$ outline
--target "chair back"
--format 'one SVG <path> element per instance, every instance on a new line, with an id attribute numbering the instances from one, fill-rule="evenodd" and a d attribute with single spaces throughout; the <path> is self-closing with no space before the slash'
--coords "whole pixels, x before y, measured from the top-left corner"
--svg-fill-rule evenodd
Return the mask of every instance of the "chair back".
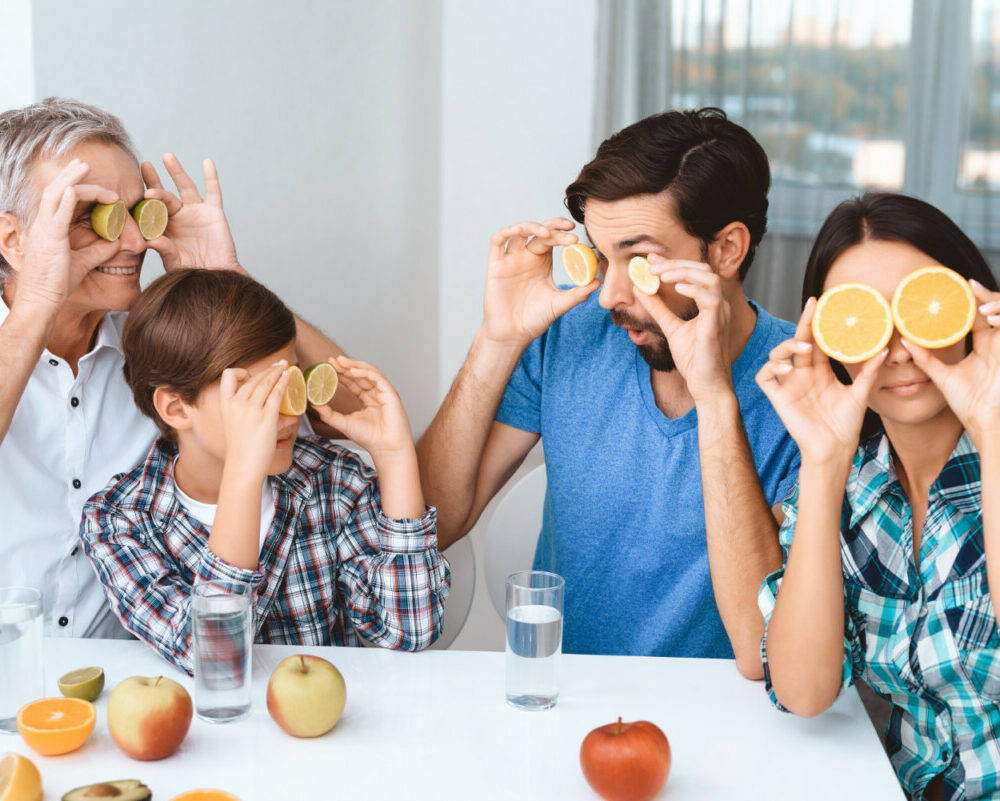
<path id="1" fill-rule="evenodd" d="M 476 582 L 476 566 L 474 549 L 470 537 L 464 537 L 445 549 L 443 553 L 449 562 L 451 570 L 451 586 L 449 595 L 443 614 L 443 631 L 437 640 L 431 645 L 430 649 L 447 649 L 460 633 L 466 622 L 472 605 Z"/>
<path id="2" fill-rule="evenodd" d="M 514 484 L 500 501 L 488 523 L 486 538 L 485 564 L 487 588 L 494 607 L 501 620 L 506 619 L 505 581 L 507 576 L 517 571 L 531 569 L 542 523 L 543 507 L 547 483 L 544 463 L 530 471 Z"/>

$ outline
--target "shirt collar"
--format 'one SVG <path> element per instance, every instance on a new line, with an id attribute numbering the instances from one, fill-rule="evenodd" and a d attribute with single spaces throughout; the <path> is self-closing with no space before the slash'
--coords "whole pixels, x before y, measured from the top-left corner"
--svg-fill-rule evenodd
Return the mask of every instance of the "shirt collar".
<path id="1" fill-rule="evenodd" d="M 887 494 L 903 495 L 894 463 L 888 438 L 884 432 L 862 444 L 855 456 L 846 489 L 846 496 L 851 512 L 850 527 L 856 526 L 876 505 Z M 963 431 L 947 462 L 931 487 L 931 493 L 937 493 L 963 514 L 979 514 L 981 510 L 981 493 L 979 489 L 979 456 L 967 432 Z"/>

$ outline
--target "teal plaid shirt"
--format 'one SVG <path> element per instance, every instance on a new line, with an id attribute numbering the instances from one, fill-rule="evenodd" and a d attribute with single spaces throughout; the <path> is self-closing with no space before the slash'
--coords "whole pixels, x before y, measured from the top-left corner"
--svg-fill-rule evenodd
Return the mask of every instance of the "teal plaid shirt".
<path id="1" fill-rule="evenodd" d="M 901 784 L 912 797 L 920 798 L 929 780 L 943 772 L 946 799 L 992 798 L 1000 793 L 1000 638 L 987 582 L 982 526 L 979 456 L 965 432 L 929 492 L 929 504 L 922 534 L 919 572 L 913 558 L 911 506 L 899 482 L 886 436 L 877 437 L 858 448 L 847 483 L 841 522 L 841 548 L 845 595 L 843 688 L 862 678 L 893 704 L 885 742 Z M 778 536 L 787 557 L 795 528 L 798 486 L 784 503 L 785 520 Z M 762 587 L 758 601 L 767 623 L 770 619 L 784 569 L 769 575 Z M 782 708 L 774 694 L 766 662 L 766 630 L 761 648 L 767 686 L 773 704 Z"/>

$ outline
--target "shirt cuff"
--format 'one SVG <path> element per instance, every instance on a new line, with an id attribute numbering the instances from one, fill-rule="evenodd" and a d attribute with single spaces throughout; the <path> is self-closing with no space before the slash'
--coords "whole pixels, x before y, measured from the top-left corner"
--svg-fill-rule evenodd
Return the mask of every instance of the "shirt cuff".
<path id="1" fill-rule="evenodd" d="M 419 553 L 437 546 L 437 509 L 432 506 L 425 506 L 424 514 L 419 518 L 404 518 L 396 519 L 387 517 L 381 509 L 377 510 L 376 516 L 383 551 L 395 553 Z"/>
<path id="2" fill-rule="evenodd" d="M 258 570 L 250 570 L 238 567 L 229 563 L 217 555 L 206 545 L 203 551 L 196 577 L 196 584 L 212 583 L 223 589 L 240 589 L 248 585 L 255 591 L 263 581 L 263 574 Z"/>

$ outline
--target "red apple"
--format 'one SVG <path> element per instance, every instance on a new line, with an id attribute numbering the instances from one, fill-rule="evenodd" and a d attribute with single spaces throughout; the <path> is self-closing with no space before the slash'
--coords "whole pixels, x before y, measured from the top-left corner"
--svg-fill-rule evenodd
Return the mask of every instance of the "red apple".
<path id="1" fill-rule="evenodd" d="M 319 657 L 307 655 L 295 655 L 285 659 L 275 668 L 268 682 L 266 700 L 269 713 L 276 723 L 288 734 L 298 737 L 317 737 L 332 729 L 342 714 L 346 701 L 346 686 L 342 675 L 336 667 L 328 661 Z"/>
<path id="2" fill-rule="evenodd" d="M 622 723 L 620 716 L 617 722 L 598 727 L 589 733 L 583 741 L 580 752 L 581 767 L 590 786 L 606 801 L 647 801 L 657 794 L 666 781 L 671 763 L 671 752 L 667 738 L 655 724 L 644 720 L 630 723 Z"/>
<path id="3" fill-rule="evenodd" d="M 179 683 L 161 676 L 153 678 L 134 676 L 121 681 L 108 697 L 107 718 L 109 731 L 116 745 L 129 756 L 135 759 L 149 761 L 164 758 L 177 750 L 188 732 L 193 716 L 193 705 L 188 692 Z"/>

